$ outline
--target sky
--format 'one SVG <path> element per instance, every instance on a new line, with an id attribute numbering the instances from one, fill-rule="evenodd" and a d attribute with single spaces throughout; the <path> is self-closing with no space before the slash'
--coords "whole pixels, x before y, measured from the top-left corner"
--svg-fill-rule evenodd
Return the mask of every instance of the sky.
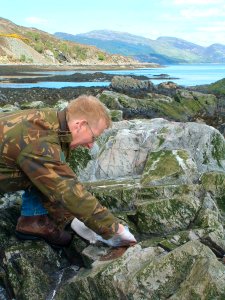
<path id="1" fill-rule="evenodd" d="M 74 34 L 85 33 L 94 30 L 102 30 L 104 29 L 124 32 L 149 38 L 154 40 L 161 36 L 171 36 L 183 39 L 205 47 L 215 43 L 225 44 L 225 0 L 109 0 L 29 0 L 13 0 L 9 1 L 1 1 L 0 12 L 0 17 L 5 18 L 19 25 L 29 27 L 34 27 L 52 34 L 56 32 L 64 32 Z"/>

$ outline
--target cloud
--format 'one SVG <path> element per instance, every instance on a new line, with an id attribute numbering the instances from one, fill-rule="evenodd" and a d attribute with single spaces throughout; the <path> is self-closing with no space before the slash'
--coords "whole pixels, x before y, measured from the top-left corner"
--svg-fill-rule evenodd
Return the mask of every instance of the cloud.
<path id="1" fill-rule="evenodd" d="M 192 5 L 190 4 L 197 5 L 204 5 L 204 6 L 208 4 L 214 4 L 212 5 L 224 3 L 224 1 L 222 0 L 174 0 L 173 3 L 175 5 Z"/>
<path id="2" fill-rule="evenodd" d="M 225 21 L 217 21 L 212 23 L 207 26 L 201 26 L 197 28 L 197 31 L 204 32 L 216 32 L 220 34 L 224 34 L 225 32 Z"/>
<path id="3" fill-rule="evenodd" d="M 199 18 L 216 17 L 225 16 L 225 12 L 222 10 L 218 8 L 214 8 L 204 9 L 199 10 L 197 9 L 191 8 L 189 9 L 185 9 L 180 11 L 180 15 L 185 18 L 190 19 L 195 18 Z"/>
<path id="4" fill-rule="evenodd" d="M 24 20 L 27 20 L 25 21 L 31 24 L 40 25 L 45 25 L 49 22 L 45 19 L 41 18 L 32 16 L 33 17 L 28 17 Z"/>

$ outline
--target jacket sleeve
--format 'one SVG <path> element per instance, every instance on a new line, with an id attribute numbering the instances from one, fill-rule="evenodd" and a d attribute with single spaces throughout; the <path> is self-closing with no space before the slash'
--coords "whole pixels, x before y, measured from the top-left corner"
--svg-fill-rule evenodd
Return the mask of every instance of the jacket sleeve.
<path id="1" fill-rule="evenodd" d="M 40 140 L 34 144 L 27 145 L 20 153 L 17 159 L 17 162 L 19 166 L 29 179 L 50 201 L 62 203 L 73 215 L 82 221 L 93 230 L 102 236 L 107 239 L 114 235 L 118 228 L 118 220 L 111 214 L 107 208 L 102 206 L 92 194 L 85 190 L 84 186 L 78 181 L 76 175 L 66 163 L 61 159 L 63 155 L 61 148 L 56 140 L 49 138 L 47 142 L 46 139 Z"/>

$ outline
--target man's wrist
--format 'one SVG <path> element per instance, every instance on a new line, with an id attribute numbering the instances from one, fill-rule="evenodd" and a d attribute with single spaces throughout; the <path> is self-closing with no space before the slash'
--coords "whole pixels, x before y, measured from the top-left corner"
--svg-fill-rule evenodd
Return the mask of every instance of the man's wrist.
<path id="1" fill-rule="evenodd" d="M 117 235 L 118 233 L 118 235 L 123 233 L 125 229 L 123 225 L 122 224 L 118 224 L 118 229 L 116 233 Z"/>

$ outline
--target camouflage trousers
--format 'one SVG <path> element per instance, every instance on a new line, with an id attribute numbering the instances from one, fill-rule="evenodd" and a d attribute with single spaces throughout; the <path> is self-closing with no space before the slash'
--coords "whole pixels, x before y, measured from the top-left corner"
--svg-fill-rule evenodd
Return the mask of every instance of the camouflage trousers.
<path id="1" fill-rule="evenodd" d="M 18 169 L 7 166 L 0 161 L 0 193 L 3 194 L 7 192 L 15 192 L 15 191 L 31 189 L 33 185 L 29 178 L 22 172 Z M 65 208 L 63 207 L 61 203 L 55 202 L 50 201 L 45 195 L 40 192 L 40 200 L 43 205 L 46 209 L 51 219 L 55 222 L 58 227 L 62 229 L 73 220 L 74 216 Z"/>

